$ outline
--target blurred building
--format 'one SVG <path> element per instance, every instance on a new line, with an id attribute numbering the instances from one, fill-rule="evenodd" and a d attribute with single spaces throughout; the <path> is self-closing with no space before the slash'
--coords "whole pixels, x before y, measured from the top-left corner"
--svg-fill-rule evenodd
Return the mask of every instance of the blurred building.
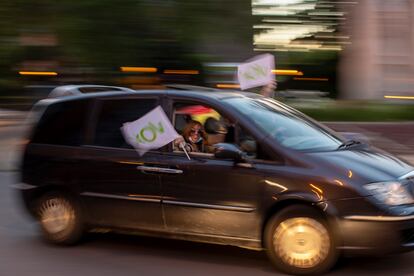
<path id="1" fill-rule="evenodd" d="M 340 84 L 341 98 L 354 99 L 384 99 L 385 95 L 412 96 L 414 91 L 414 38 L 413 34 L 414 20 L 414 0 L 359 0 L 353 5 L 343 5 L 339 7 L 346 13 L 347 23 L 343 25 L 343 35 L 351 37 L 352 44 L 348 45 L 341 53 L 340 62 Z"/>
<path id="2" fill-rule="evenodd" d="M 293 90 L 312 93 L 322 91 L 334 98 L 337 93 L 337 81 L 336 70 L 338 57 L 343 48 L 350 43 L 349 37 L 345 37 L 340 33 L 341 25 L 347 22 L 345 13 L 338 8 L 338 1 L 316 0 L 252 0 L 252 11 L 257 23 L 253 25 L 254 33 L 253 43 L 255 52 L 269 52 L 274 53 L 276 60 L 276 68 L 281 69 L 292 69 L 301 71 L 300 75 L 294 76 L 278 76 L 279 90 Z M 354 1 L 347 1 L 342 5 L 354 5 Z"/>

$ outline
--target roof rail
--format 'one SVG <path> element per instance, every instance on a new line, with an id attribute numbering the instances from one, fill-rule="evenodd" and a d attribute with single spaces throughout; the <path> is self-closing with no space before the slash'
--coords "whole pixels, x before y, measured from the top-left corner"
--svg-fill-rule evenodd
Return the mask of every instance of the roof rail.
<path id="1" fill-rule="evenodd" d="M 210 92 L 218 91 L 222 91 L 219 89 L 209 87 L 192 85 L 182 84 L 165 84 L 164 86 L 167 88 L 177 90 L 183 90 L 202 91 L 212 91 Z"/>
<path id="2" fill-rule="evenodd" d="M 65 85 L 61 86 L 56 87 L 49 93 L 48 98 L 55 98 L 69 96 L 79 95 L 87 93 L 107 92 L 110 91 L 131 92 L 135 92 L 135 90 L 129 89 L 131 88 L 112 86 L 94 85 Z"/>

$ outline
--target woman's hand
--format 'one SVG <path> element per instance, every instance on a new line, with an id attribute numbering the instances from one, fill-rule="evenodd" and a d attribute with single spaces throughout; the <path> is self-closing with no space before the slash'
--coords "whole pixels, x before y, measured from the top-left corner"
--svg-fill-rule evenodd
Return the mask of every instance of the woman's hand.
<path id="1" fill-rule="evenodd" d="M 185 138 L 184 140 L 183 136 L 180 136 L 174 140 L 174 146 L 180 148 L 181 148 L 182 145 L 185 144 Z"/>

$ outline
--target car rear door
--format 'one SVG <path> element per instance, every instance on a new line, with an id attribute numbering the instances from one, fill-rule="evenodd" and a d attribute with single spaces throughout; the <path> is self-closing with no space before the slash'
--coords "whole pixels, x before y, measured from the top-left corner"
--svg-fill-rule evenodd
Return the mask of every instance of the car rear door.
<path id="1" fill-rule="evenodd" d="M 37 186 L 48 186 L 46 185 L 60 186 L 76 195 L 79 188 L 77 179 L 78 163 L 78 150 L 84 139 L 85 124 L 90 104 L 90 101 L 86 99 L 76 99 L 78 100 L 64 101 L 48 104 L 44 101 L 37 104 L 32 111 L 28 119 L 27 123 L 34 128 L 28 132 L 28 143 L 24 151 L 23 161 L 21 165 L 22 182 Z"/>
<path id="2" fill-rule="evenodd" d="M 81 147 L 80 159 L 83 165 L 82 176 L 82 195 L 89 211 L 91 222 L 95 224 L 127 228 L 157 230 L 164 227 L 161 205 L 161 189 L 159 175 L 156 171 L 150 169 L 156 167 L 159 162 L 160 151 L 153 151 L 141 156 L 125 142 L 120 129 L 123 123 L 133 121 L 141 117 L 159 105 L 159 99 L 155 97 L 131 97 L 129 98 L 120 98 L 100 99 L 96 101 L 87 136 L 87 144 Z M 148 171 L 141 168 L 150 168 Z"/>

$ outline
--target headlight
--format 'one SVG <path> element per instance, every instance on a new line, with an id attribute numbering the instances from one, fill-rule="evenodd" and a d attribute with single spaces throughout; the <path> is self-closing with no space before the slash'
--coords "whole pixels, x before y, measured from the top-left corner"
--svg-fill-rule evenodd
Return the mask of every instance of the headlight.
<path id="1" fill-rule="evenodd" d="M 377 183 L 372 183 L 364 185 L 367 190 L 371 192 L 371 194 L 379 200 L 389 205 L 397 205 L 410 204 L 414 203 L 414 199 L 413 198 L 404 186 L 404 185 L 398 182 L 381 182 Z"/>

